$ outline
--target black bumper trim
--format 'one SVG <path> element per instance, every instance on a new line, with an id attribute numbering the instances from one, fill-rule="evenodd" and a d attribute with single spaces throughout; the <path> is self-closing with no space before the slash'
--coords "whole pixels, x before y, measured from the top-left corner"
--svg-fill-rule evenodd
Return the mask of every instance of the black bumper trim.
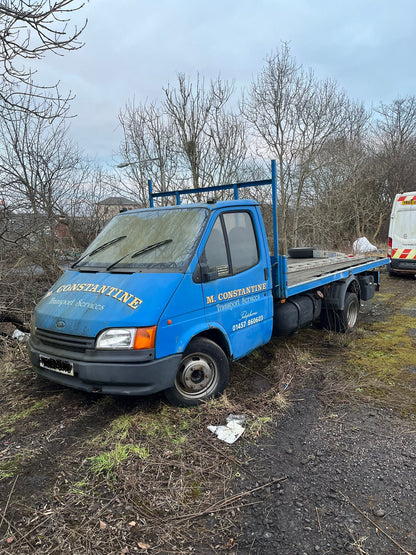
<path id="1" fill-rule="evenodd" d="M 392 270 L 395 271 L 400 271 L 410 273 L 416 273 L 416 260 L 399 259 L 395 258 L 397 259 L 392 258 L 390 261 L 390 265 Z"/>
<path id="2" fill-rule="evenodd" d="M 126 362 L 125 357 L 126 353 L 112 351 L 102 352 L 107 354 L 107 361 L 103 360 L 100 355 L 100 360 L 77 360 L 69 356 L 67 351 L 64 356 L 59 356 L 55 353 L 39 350 L 29 340 L 29 346 L 31 361 L 33 366 L 39 375 L 59 384 L 83 391 L 109 394 L 130 395 L 145 395 L 159 392 L 165 390 L 173 385 L 182 354 L 177 354 L 156 360 L 137 360 L 141 356 L 136 354 L 136 360 L 133 359 L 135 352 L 131 353 L 132 357 Z M 61 358 L 73 365 L 74 375 L 68 375 L 40 367 L 40 355 L 47 357 Z"/>

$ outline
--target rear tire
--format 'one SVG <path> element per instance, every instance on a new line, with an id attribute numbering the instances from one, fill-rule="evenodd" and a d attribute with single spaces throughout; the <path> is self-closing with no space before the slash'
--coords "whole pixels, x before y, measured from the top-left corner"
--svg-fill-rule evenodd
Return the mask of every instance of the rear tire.
<path id="1" fill-rule="evenodd" d="M 334 331 L 344 333 L 352 330 L 356 327 L 358 320 L 360 306 L 357 294 L 350 291 L 347 291 L 344 302 L 344 308 L 341 310 L 335 310 L 329 307 L 322 309 L 321 316 L 321 326 L 330 331 Z"/>
<path id="2" fill-rule="evenodd" d="M 200 337 L 192 340 L 185 351 L 177 372 L 174 385 L 164 392 L 166 399 L 172 404 L 178 406 L 196 406 L 208 400 L 219 396 L 227 386 L 229 377 L 229 362 L 227 357 L 223 350 L 214 342 L 206 338 Z"/>
<path id="3" fill-rule="evenodd" d="M 345 298 L 344 309 L 338 312 L 339 331 L 344 332 L 350 331 L 356 327 L 358 321 L 360 305 L 358 297 L 355 293 L 351 292 L 347 292 Z"/>

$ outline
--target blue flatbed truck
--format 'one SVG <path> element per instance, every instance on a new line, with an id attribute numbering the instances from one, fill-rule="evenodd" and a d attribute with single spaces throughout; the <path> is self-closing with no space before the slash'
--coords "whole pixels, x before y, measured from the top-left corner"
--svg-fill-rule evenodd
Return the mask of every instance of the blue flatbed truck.
<path id="1" fill-rule="evenodd" d="M 179 405 L 193 406 L 219 395 L 227 386 L 230 361 L 242 358 L 271 339 L 273 334 L 286 335 L 314 322 L 341 332 L 350 330 L 356 325 L 361 301 L 372 298 L 379 285 L 379 270 L 389 259 L 341 256 L 325 258 L 292 258 L 278 254 L 276 167 L 272 160 L 270 180 L 154 194 L 149 180 L 150 208 L 122 212 L 113 218 L 85 251 L 48 291 L 35 308 L 29 344 L 32 365 L 40 375 L 57 383 L 86 391 L 108 394 L 143 395 L 163 391 L 169 402 Z M 238 199 L 240 188 L 271 186 L 273 211 L 273 233 L 274 252 L 271 256 L 259 204 L 255 201 Z M 181 205 L 182 196 L 191 193 L 217 193 L 228 189 L 234 190 L 234 200 Z M 171 195 L 176 196 L 176 206 L 155 207 L 153 199 Z"/>

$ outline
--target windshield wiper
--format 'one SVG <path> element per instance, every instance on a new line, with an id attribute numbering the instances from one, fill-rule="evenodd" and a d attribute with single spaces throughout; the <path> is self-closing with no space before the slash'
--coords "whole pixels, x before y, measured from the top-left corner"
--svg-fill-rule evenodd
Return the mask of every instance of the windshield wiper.
<path id="1" fill-rule="evenodd" d="M 112 268 L 117 265 L 123 260 L 129 257 L 134 258 L 144 253 L 171 242 L 172 242 L 172 239 L 165 239 L 167 240 L 160 241 L 147 246 L 137 251 L 133 251 L 128 253 L 116 261 L 109 265 L 106 269 L 106 271 L 110 270 Z"/>
<path id="2" fill-rule="evenodd" d="M 108 241 L 97 247 L 74 262 L 71 266 L 71 268 L 73 268 L 86 258 L 91 256 L 103 250 L 109 246 L 118 242 L 127 237 L 126 235 L 123 235 Z"/>
<path id="3" fill-rule="evenodd" d="M 168 239 L 155 243 L 147 246 L 134 253 L 132 256 L 132 258 L 139 256 L 144 253 L 171 242 L 172 242 L 172 239 Z"/>

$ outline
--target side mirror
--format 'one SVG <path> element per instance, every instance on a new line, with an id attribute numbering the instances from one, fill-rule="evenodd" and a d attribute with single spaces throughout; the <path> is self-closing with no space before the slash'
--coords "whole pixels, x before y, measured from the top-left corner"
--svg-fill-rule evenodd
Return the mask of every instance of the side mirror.
<path id="1" fill-rule="evenodd" d="M 197 283 L 206 283 L 218 279 L 218 271 L 209 271 L 208 265 L 204 262 L 200 261 L 194 271 L 193 280 Z"/>

